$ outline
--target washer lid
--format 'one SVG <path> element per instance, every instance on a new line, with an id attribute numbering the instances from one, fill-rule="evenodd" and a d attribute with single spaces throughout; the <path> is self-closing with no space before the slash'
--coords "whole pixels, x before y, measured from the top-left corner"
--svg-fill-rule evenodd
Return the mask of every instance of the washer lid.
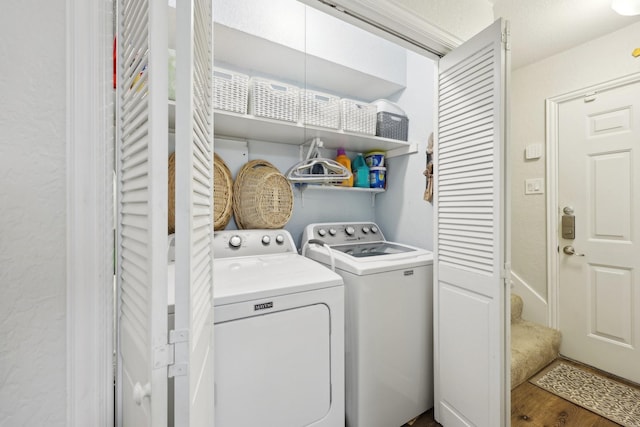
<path id="1" fill-rule="evenodd" d="M 278 296 L 343 285 L 343 280 L 338 274 L 323 266 L 309 259 L 295 253 L 279 254 L 236 258 L 216 259 L 214 263 L 214 306 L 222 305 L 258 299 Z"/>
<path id="2" fill-rule="evenodd" d="M 403 244 L 385 241 L 356 244 L 338 245 L 331 245 L 330 249 L 334 259 L 336 269 L 343 270 L 358 275 L 374 274 L 383 272 L 429 265 L 433 264 L 433 255 L 431 251 Z M 304 255 L 326 265 L 330 265 L 331 261 L 328 248 L 314 244 L 309 244 Z"/>
<path id="3" fill-rule="evenodd" d="M 339 251 L 356 258 L 361 258 L 377 256 L 386 256 L 398 254 L 403 254 L 416 251 L 418 249 L 407 246 L 385 241 L 381 241 L 379 242 L 343 245 L 334 245 L 330 247 L 333 249 Z"/>

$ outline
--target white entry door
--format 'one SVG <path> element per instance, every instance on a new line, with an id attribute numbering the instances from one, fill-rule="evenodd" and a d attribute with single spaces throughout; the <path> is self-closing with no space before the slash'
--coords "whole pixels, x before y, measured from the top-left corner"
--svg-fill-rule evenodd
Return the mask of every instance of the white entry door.
<path id="1" fill-rule="evenodd" d="M 590 94 L 562 103 L 559 107 L 558 158 L 558 204 L 560 220 L 564 214 L 563 209 L 574 214 L 575 238 L 562 234 L 562 222 L 558 223 L 559 261 L 559 327 L 562 333 L 561 354 L 636 382 L 640 381 L 640 176 L 640 82 L 637 78 L 635 82 Z M 570 218 L 565 218 L 565 226 L 569 227 Z"/>
<path id="2" fill-rule="evenodd" d="M 435 414 L 437 420 L 446 427 L 465 426 L 507 426 L 509 397 L 506 386 L 509 382 L 506 313 L 508 270 L 508 239 L 506 189 L 506 105 L 508 62 L 508 27 L 504 21 L 499 20 L 491 26 L 441 59 L 439 63 L 438 92 L 438 113 L 434 202 L 435 200 L 434 327 Z"/>

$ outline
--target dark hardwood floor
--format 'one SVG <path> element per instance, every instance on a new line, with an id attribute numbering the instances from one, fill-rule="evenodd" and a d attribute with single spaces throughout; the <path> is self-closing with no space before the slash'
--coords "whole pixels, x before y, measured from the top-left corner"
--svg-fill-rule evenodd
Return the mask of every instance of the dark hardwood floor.
<path id="1" fill-rule="evenodd" d="M 618 427 L 618 424 L 596 414 L 546 391 L 526 381 L 513 390 L 511 396 L 511 427 Z M 433 409 L 421 415 L 411 426 L 407 424 L 401 427 L 443 427 L 434 420 Z M 622 382 L 639 390 L 640 386 L 620 379 L 597 370 L 567 359 L 562 359 L 564 362 L 575 365 L 599 374 Z"/>
<path id="2" fill-rule="evenodd" d="M 601 427 L 614 427 L 620 425 L 546 391 L 532 384 L 527 381 L 515 388 L 511 395 L 511 423 L 512 427 Z M 606 377 L 614 379 L 639 390 L 639 386 L 582 364 L 566 359 L 562 359 L 565 363 L 574 365 Z"/>
<path id="3" fill-rule="evenodd" d="M 443 427 L 438 423 L 434 419 L 433 412 L 433 408 L 419 416 L 415 422 L 412 425 L 406 424 L 401 427 Z"/>

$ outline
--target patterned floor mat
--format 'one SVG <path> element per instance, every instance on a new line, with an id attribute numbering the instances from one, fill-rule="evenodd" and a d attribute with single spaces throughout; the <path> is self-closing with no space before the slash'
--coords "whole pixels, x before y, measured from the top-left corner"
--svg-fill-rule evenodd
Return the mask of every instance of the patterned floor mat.
<path id="1" fill-rule="evenodd" d="M 561 362 L 555 362 L 533 377 L 529 381 L 535 385 L 626 427 L 640 427 L 640 391 L 613 380 L 584 370 L 578 367 Z"/>

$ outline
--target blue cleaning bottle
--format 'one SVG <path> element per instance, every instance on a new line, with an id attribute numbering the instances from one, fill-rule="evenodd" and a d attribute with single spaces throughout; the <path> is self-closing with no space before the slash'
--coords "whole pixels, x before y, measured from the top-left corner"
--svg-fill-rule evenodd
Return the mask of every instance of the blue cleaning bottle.
<path id="1" fill-rule="evenodd" d="M 362 154 L 358 154 L 353 161 L 352 166 L 352 170 L 354 177 L 354 187 L 368 188 L 370 187 L 369 174 L 369 169 L 364 158 Z"/>

